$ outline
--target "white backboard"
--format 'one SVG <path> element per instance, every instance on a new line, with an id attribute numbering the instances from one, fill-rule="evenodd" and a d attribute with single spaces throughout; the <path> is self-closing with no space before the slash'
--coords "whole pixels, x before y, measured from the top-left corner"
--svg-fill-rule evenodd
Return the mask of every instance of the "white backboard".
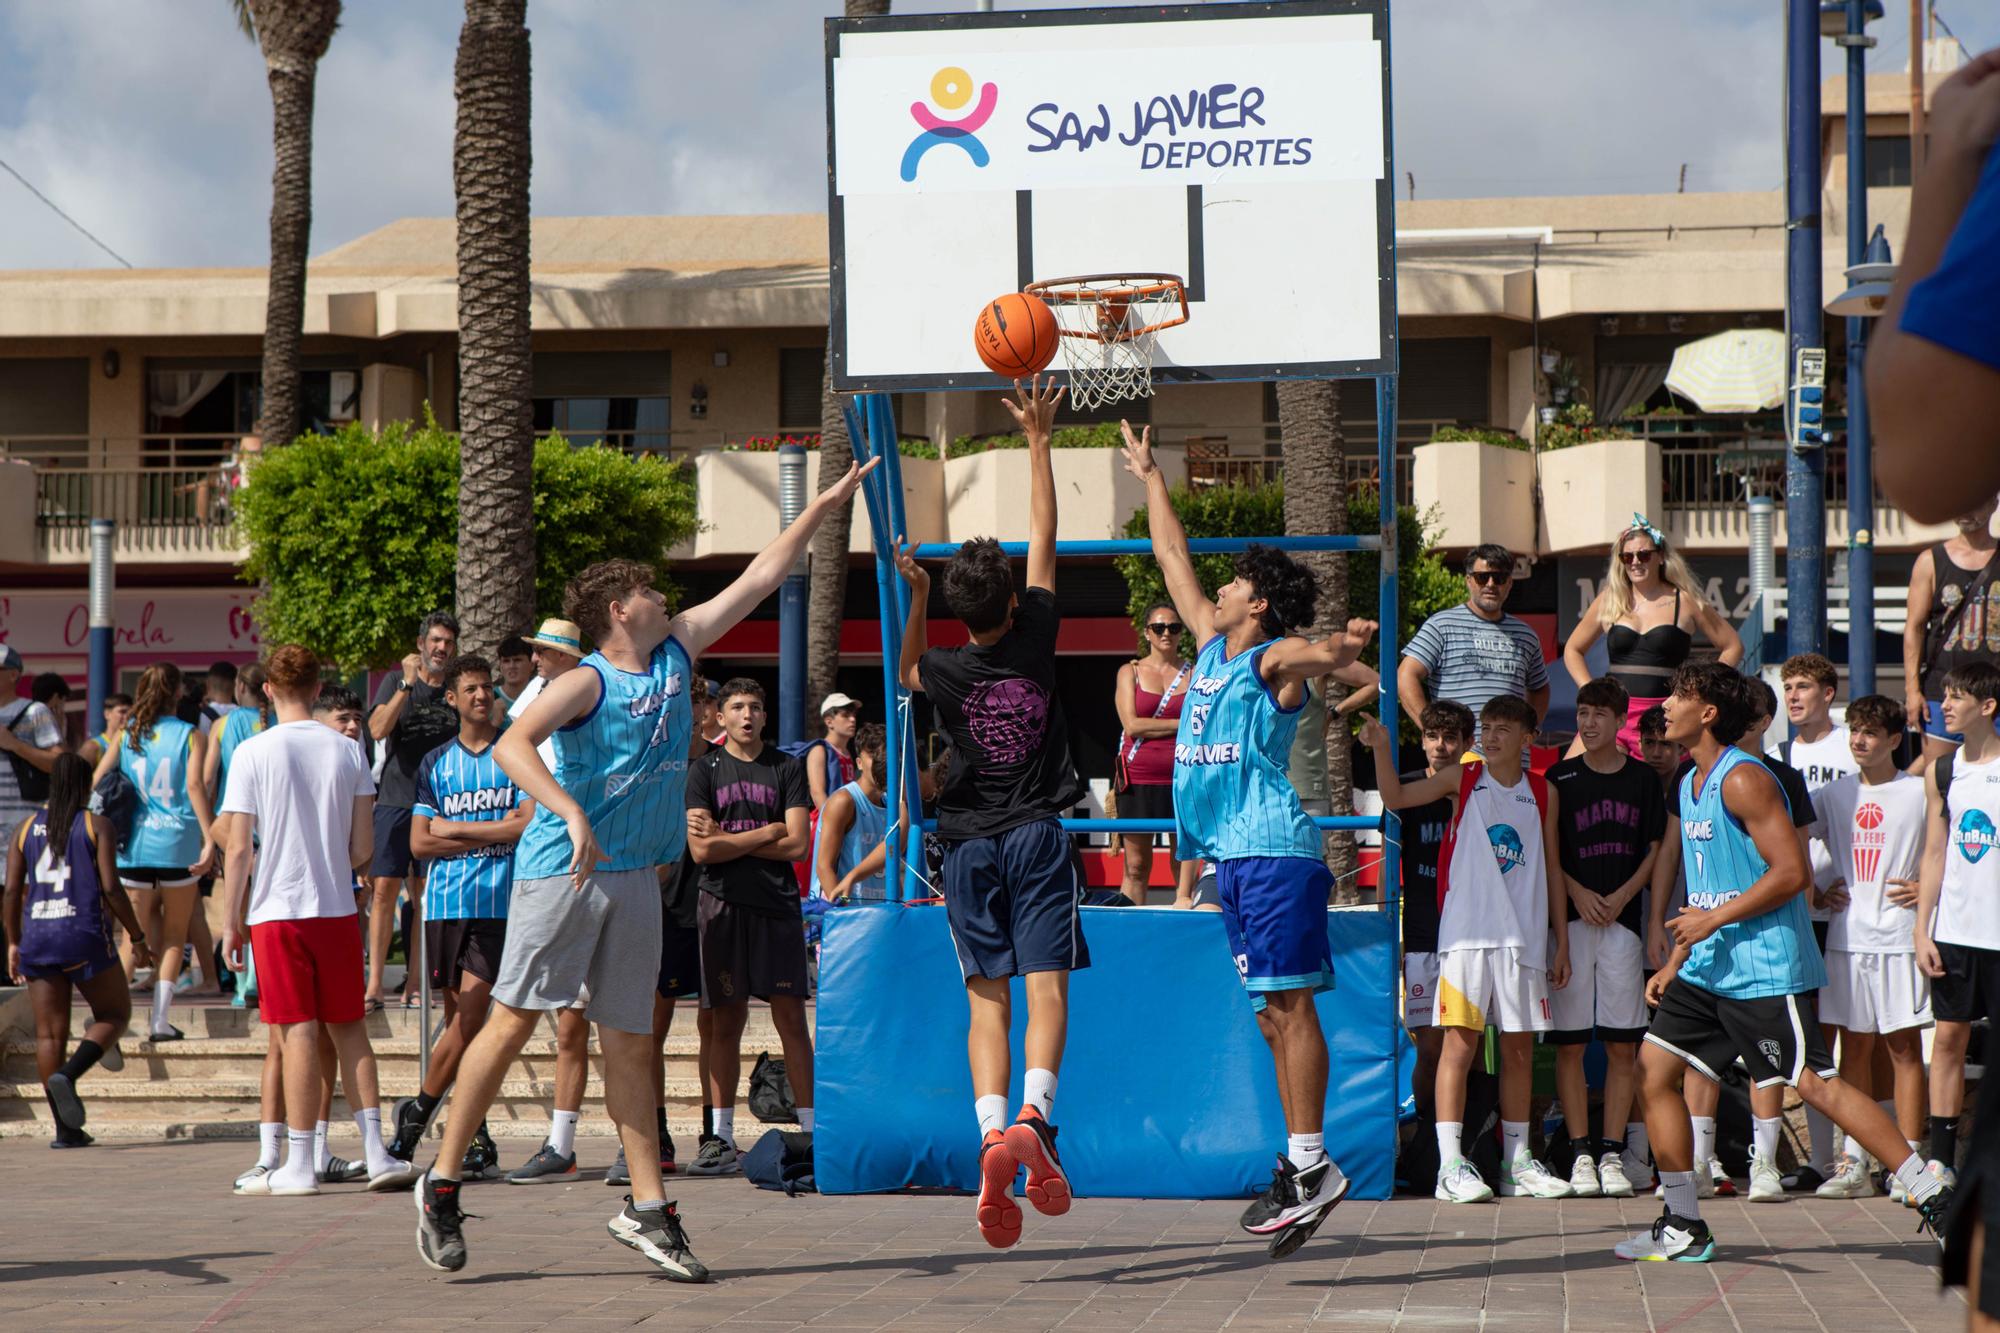
<path id="1" fill-rule="evenodd" d="M 1387 0 L 1282 0 L 1278 2 L 905 16 L 827 22 L 832 365 L 840 391 L 995 387 L 974 350 L 971 327 L 984 302 L 1040 279 L 1118 271 L 1170 272 L 1186 280 L 1192 319 L 1159 335 L 1155 381 L 1352 377 L 1395 369 L 1393 214 L 1389 122 Z"/>

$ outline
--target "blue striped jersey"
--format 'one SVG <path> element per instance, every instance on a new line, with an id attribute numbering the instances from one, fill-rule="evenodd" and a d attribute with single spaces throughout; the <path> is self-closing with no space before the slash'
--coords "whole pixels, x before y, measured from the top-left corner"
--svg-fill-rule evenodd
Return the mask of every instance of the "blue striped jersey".
<path id="1" fill-rule="evenodd" d="M 218 782 L 216 795 L 218 809 L 222 797 L 226 795 L 229 769 L 236 750 L 243 741 L 265 730 L 265 722 L 261 709 L 238 707 L 225 716 L 217 730 L 219 734 L 215 742 L 219 748 Z"/>
<path id="2" fill-rule="evenodd" d="M 1499 621 L 1487 621 L 1462 604 L 1434 614 L 1419 627 L 1402 653 L 1427 669 L 1426 689 L 1432 700 L 1461 702 L 1477 716 L 1487 701 L 1502 693 L 1524 698 L 1549 682 L 1541 640 L 1533 629 L 1514 616 L 1503 614 Z"/>
<path id="3" fill-rule="evenodd" d="M 837 788 L 835 794 L 844 793 L 849 797 L 854 814 L 836 856 L 835 869 L 843 877 L 885 840 L 887 828 L 886 804 L 870 800 L 857 780 Z M 809 896 L 823 900 L 830 885 L 822 885 L 819 869 L 823 823 L 815 823 L 810 865 Z M 880 901 L 886 899 L 886 880 L 882 872 L 854 884 L 850 897 L 852 901 Z"/>
<path id="4" fill-rule="evenodd" d="M 1827 984 L 1825 966 L 1812 931 L 1805 895 L 1800 893 L 1767 913 L 1724 926 L 1695 946 L 1679 972 L 1681 979 L 1717 995 L 1733 999 L 1751 999 L 1811 992 Z M 1722 794 L 1725 775 L 1742 763 L 1770 773 L 1755 757 L 1728 746 L 1697 790 L 1697 771 L 1691 767 L 1681 781 L 1680 808 L 1683 866 L 1689 907 L 1707 909 L 1725 904 L 1750 888 L 1770 867 L 1742 822 L 1726 808 Z"/>
<path id="5" fill-rule="evenodd" d="M 456 738 L 432 750 L 418 764 L 412 814 L 452 822 L 496 822 L 505 818 L 520 804 L 521 794 L 497 762 L 492 744 L 476 753 Z M 462 854 L 427 862 L 423 905 L 424 919 L 506 918 L 514 868 L 515 844 L 488 844 Z"/>
<path id="6" fill-rule="evenodd" d="M 1279 706 L 1275 693 L 1259 672 L 1259 661 L 1274 639 L 1230 658 L 1225 637 L 1216 634 L 1200 651 L 1179 721 L 1174 754 L 1173 795 L 1181 858 L 1221 861 L 1253 857 L 1322 857 L 1320 832 L 1305 813 L 1289 777 L 1289 759 L 1302 705 L 1288 710 Z"/>
<path id="7" fill-rule="evenodd" d="M 557 760 L 553 776 L 581 807 L 606 858 L 596 869 L 614 871 L 675 864 L 684 850 L 686 828 L 684 802 L 692 713 L 688 689 L 690 661 L 682 644 L 670 637 L 655 649 L 645 672 L 622 671 L 597 652 L 585 658 L 578 667 L 595 671 L 600 681 L 600 700 L 590 712 L 552 734 Z M 521 880 L 569 874 L 573 852 L 565 823 L 545 807 L 538 807 L 516 853 L 515 873 Z"/>
<path id="8" fill-rule="evenodd" d="M 120 747 L 119 767 L 140 796 L 129 841 L 118 851 L 117 864 L 122 868 L 183 868 L 191 865 L 201 853 L 202 833 L 187 792 L 189 759 L 195 727 L 176 718 L 163 716 L 143 739 L 143 752 L 136 751 L 129 728 Z"/>

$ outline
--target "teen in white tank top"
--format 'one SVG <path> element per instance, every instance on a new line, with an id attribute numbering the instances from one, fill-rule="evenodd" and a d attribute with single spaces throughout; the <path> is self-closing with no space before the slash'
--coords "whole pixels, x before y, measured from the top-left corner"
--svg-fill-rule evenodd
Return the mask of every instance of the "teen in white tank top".
<path id="1" fill-rule="evenodd" d="M 1439 952 L 1465 948 L 1517 948 L 1524 966 L 1544 966 L 1549 933 L 1547 881 L 1543 847 L 1541 813 L 1528 776 L 1524 773 L 1513 787 L 1504 787 L 1483 769 L 1461 812 L 1448 875 L 1447 891 L 1440 910 Z"/>
<path id="2" fill-rule="evenodd" d="M 1988 950 L 2000 950 L 2000 757 L 1981 764 L 1969 764 L 1960 756 L 1955 757 L 1949 790 L 1946 795 L 1949 832 L 1941 890 L 1932 925 L 1932 939 Z"/>

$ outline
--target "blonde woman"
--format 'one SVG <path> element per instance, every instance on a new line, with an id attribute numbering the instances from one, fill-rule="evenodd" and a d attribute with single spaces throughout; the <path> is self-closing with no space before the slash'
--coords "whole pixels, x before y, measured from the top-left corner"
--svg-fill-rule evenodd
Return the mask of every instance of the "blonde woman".
<path id="1" fill-rule="evenodd" d="M 1618 740 L 1630 755 L 1639 756 L 1638 718 L 1666 697 L 1669 677 L 1689 658 L 1697 629 L 1717 649 L 1721 663 L 1732 666 L 1740 662 L 1744 650 L 1736 632 L 1705 598 L 1684 560 L 1669 547 L 1665 534 L 1636 512 L 1632 523 L 1613 544 L 1609 568 L 1602 587 L 1564 646 L 1564 665 L 1579 686 L 1592 678 L 1585 656 L 1601 635 L 1607 642 L 1610 677 L 1625 688 L 1630 698 L 1628 716 Z"/>

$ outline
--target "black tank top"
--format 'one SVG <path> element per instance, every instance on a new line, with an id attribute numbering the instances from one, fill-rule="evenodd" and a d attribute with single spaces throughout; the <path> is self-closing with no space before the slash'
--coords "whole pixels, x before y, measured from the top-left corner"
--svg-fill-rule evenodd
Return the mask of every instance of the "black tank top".
<path id="1" fill-rule="evenodd" d="M 1606 634 L 1610 676 L 1636 698 L 1659 698 L 1667 694 L 1667 683 L 1671 673 L 1685 663 L 1692 650 L 1693 636 L 1678 625 L 1681 603 L 1681 590 L 1676 586 L 1672 620 L 1642 633 L 1621 623 L 1613 625 Z"/>
<path id="2" fill-rule="evenodd" d="M 1955 667 L 1969 661 L 1988 658 L 2000 644 L 1988 645 L 1995 629 L 1992 618 L 1993 602 L 1997 593 L 1989 576 L 1991 565 L 1968 571 L 1952 560 L 1942 542 L 1933 547 L 1934 596 L 1926 623 L 1920 685 L 1927 700 L 1941 699 L 1943 677 Z M 1970 589 L 1977 594 L 1960 615 L 1957 611 Z"/>

